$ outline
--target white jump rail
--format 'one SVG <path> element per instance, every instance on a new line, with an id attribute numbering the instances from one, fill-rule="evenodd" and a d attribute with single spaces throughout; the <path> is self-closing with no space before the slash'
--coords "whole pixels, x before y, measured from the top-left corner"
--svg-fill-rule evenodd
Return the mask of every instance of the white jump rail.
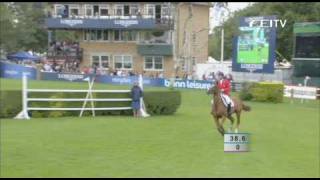
<path id="1" fill-rule="evenodd" d="M 90 90 L 81 90 L 65 89 L 61 90 L 57 89 L 27 89 L 27 92 L 90 92 Z M 91 90 L 91 92 L 102 93 L 127 93 L 131 91 L 129 90 Z"/>
<path id="2" fill-rule="evenodd" d="M 79 102 L 83 101 L 82 102 L 86 100 L 88 101 L 92 101 L 109 102 L 121 102 L 132 101 L 132 99 L 130 98 L 122 98 L 116 99 L 112 98 L 108 99 L 80 99 L 74 98 L 76 99 L 70 98 L 64 98 L 66 99 L 60 98 L 28 98 L 27 101 L 31 101 L 44 102 L 50 101 L 51 102 L 59 101 L 70 102 L 76 102 L 81 101 Z"/>
<path id="3" fill-rule="evenodd" d="M 17 119 L 30 119 L 29 114 L 28 116 L 28 111 L 32 110 L 47 111 L 67 110 L 68 111 L 81 111 L 80 116 L 81 116 L 83 111 L 86 110 L 92 110 L 93 112 L 93 116 L 95 116 L 94 113 L 95 110 L 129 110 L 133 108 L 129 107 L 101 107 L 97 108 L 97 107 L 86 108 L 84 107 L 80 108 L 76 108 L 68 107 L 70 108 L 38 107 L 28 107 L 28 102 L 32 101 L 47 102 L 71 102 L 76 101 L 81 102 L 91 101 L 91 102 L 95 101 L 102 102 L 117 102 L 132 101 L 132 99 L 130 98 L 100 98 L 102 99 L 94 98 L 59 98 L 29 98 L 28 95 L 29 92 L 66 92 L 75 93 L 80 92 L 93 93 L 91 92 L 98 93 L 128 93 L 131 91 L 129 90 L 93 90 L 89 88 L 89 90 L 83 90 L 65 89 L 59 90 L 61 89 L 28 89 L 27 86 L 27 76 L 24 74 L 22 78 L 22 111 L 14 118 Z M 142 81 L 142 77 L 140 77 L 139 81 Z"/>
<path id="4" fill-rule="evenodd" d="M 72 111 L 87 110 L 92 110 L 92 108 L 50 108 L 34 107 L 29 107 L 28 110 L 44 110 L 42 111 L 51 110 L 68 110 Z M 130 107 L 119 107 L 103 108 L 96 108 L 95 106 L 94 110 L 129 110 L 132 108 Z"/>

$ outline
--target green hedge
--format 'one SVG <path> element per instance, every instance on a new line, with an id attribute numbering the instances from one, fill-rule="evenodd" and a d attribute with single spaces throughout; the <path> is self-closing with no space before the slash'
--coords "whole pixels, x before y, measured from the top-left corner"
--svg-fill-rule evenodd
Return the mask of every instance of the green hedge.
<path id="1" fill-rule="evenodd" d="M 247 83 L 249 82 L 242 84 L 242 89 L 239 95 L 242 100 L 250 100 L 262 102 L 270 102 L 279 103 L 283 102 L 284 90 L 284 84 L 282 83 L 261 82 L 257 83 Z"/>
<path id="2" fill-rule="evenodd" d="M 241 100 L 252 100 L 253 96 L 252 97 L 251 88 L 257 83 L 248 82 L 244 82 L 243 84 L 242 82 L 241 92 L 240 90 L 239 96 Z"/>
<path id="3" fill-rule="evenodd" d="M 2 91 L 1 89 L 0 94 L 0 118 L 13 117 L 19 113 L 21 111 L 22 107 L 22 102 L 21 104 L 22 96 L 22 92 L 20 91 Z"/>
<path id="4" fill-rule="evenodd" d="M 180 105 L 181 101 L 181 96 L 179 91 L 151 91 L 149 92 L 144 92 L 144 98 L 145 104 L 147 108 L 147 112 L 152 115 L 167 115 L 174 114 Z M 0 114 L 0 118 L 11 118 L 20 112 L 22 108 L 21 101 L 21 91 L 1 91 L 0 102 L 1 107 Z M 34 98 L 85 98 L 87 93 L 29 93 L 29 97 Z M 34 110 L 29 112 L 32 117 L 51 117 L 74 116 L 78 116 L 80 111 L 36 111 Z M 30 102 L 28 106 L 32 107 L 82 107 L 83 102 Z M 93 93 L 93 98 L 130 98 L 130 93 Z M 116 110 L 103 111 L 99 110 L 94 112 L 97 116 L 110 115 L 132 115 L 132 110 Z M 131 106 L 131 102 L 94 102 L 94 107 L 118 107 Z M 91 111 L 84 111 L 84 116 L 91 115 Z M 87 102 L 86 107 L 91 107 L 91 102 Z"/>
<path id="5" fill-rule="evenodd" d="M 179 91 L 171 90 L 169 91 L 145 92 L 144 95 L 144 99 L 145 105 L 147 109 L 147 112 L 152 115 L 159 115 L 157 114 L 167 115 L 174 114 L 180 105 L 181 103 L 181 95 Z"/>

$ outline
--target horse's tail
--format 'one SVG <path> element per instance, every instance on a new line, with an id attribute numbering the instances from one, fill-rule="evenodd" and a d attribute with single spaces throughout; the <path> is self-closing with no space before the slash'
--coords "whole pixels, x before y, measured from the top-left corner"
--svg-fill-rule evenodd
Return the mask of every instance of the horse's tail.
<path id="1" fill-rule="evenodd" d="M 244 111 L 250 111 L 251 109 L 251 107 L 244 104 L 242 104 L 242 107 Z"/>

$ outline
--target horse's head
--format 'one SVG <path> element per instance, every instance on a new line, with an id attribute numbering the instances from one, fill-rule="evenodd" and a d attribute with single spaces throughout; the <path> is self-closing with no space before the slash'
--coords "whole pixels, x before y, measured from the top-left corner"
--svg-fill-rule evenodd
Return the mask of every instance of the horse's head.
<path id="1" fill-rule="evenodd" d="M 207 94 L 219 95 L 218 94 L 220 93 L 220 89 L 218 87 L 218 81 L 216 80 L 214 84 L 212 85 L 214 86 L 212 86 L 208 89 Z"/>

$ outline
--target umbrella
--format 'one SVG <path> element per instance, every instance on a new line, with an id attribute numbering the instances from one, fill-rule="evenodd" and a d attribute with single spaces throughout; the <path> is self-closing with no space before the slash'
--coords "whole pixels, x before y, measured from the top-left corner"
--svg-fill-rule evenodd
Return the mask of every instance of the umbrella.
<path id="1" fill-rule="evenodd" d="M 31 55 L 30 53 L 21 51 L 22 52 L 18 52 L 14 54 L 8 55 L 7 58 L 11 60 L 40 60 L 40 57 L 38 56 Z"/>

